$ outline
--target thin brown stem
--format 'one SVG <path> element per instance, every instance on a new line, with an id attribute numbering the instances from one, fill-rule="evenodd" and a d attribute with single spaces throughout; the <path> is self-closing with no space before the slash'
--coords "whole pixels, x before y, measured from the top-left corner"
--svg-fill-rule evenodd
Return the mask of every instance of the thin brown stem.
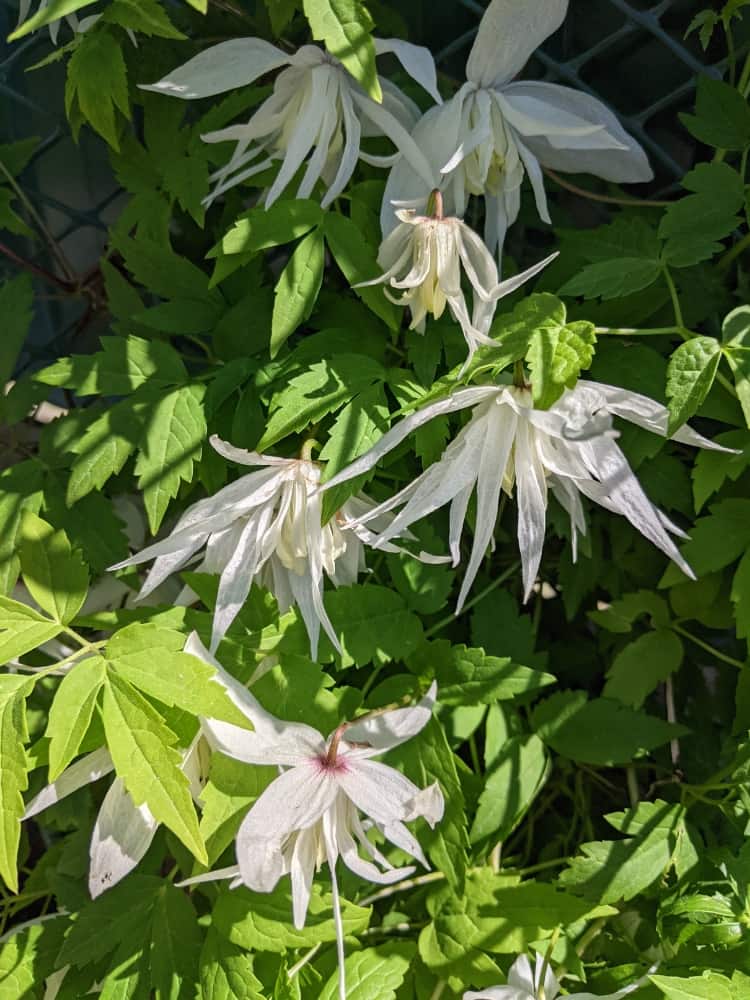
<path id="1" fill-rule="evenodd" d="M 665 201 L 644 199 L 622 198 L 597 194 L 580 187 L 566 180 L 554 171 L 548 168 L 543 168 L 545 173 L 560 186 L 574 194 L 592 201 L 608 204 L 648 207 L 667 207 L 673 202 Z"/>

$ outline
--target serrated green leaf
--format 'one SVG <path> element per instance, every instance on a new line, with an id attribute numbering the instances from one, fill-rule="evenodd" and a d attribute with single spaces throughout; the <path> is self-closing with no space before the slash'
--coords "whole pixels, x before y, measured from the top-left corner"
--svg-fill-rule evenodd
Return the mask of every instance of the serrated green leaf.
<path id="1" fill-rule="evenodd" d="M 89 425 L 80 438 L 74 442 L 71 449 L 78 457 L 73 461 L 65 499 L 70 506 L 94 490 L 100 489 L 111 476 L 119 473 L 130 456 L 135 450 L 142 423 L 142 412 L 135 408 L 131 400 L 123 400 L 105 411 Z"/>
<path id="2" fill-rule="evenodd" d="M 640 708 L 648 696 L 664 681 L 680 668 L 684 653 L 682 643 L 678 636 L 668 628 L 660 628 L 642 635 L 620 650 L 612 663 L 603 692 L 604 698 L 612 698 L 633 708 Z"/>
<path id="3" fill-rule="evenodd" d="M 324 239 L 320 229 L 315 229 L 303 239 L 292 254 L 275 287 L 270 348 L 271 358 L 275 357 L 281 347 L 291 335 L 311 314 L 318 296 L 322 282 L 325 253 Z"/>
<path id="4" fill-rule="evenodd" d="M 33 290 L 29 275 L 21 275 L 3 283 L 0 289 L 0 314 L 3 318 L 3 336 L 0 342 L 0 385 L 4 386 L 6 382 L 11 376 L 31 323 L 32 316 Z"/>
<path id="5" fill-rule="evenodd" d="M 127 70 L 120 42 L 109 30 L 97 26 L 82 35 L 68 63 L 65 94 L 66 110 L 75 136 L 78 131 L 78 120 L 73 111 L 79 111 L 81 118 L 103 137 L 113 149 L 119 150 L 119 122 L 116 113 L 117 109 L 126 117 L 130 116 Z"/>
<path id="6" fill-rule="evenodd" d="M 93 577 L 101 574 L 112 564 L 126 558 L 128 554 L 128 542 L 125 525 L 120 518 L 110 498 L 99 492 L 90 492 L 71 507 L 67 506 L 63 484 L 57 477 L 49 476 L 46 482 L 44 512 L 48 519 L 65 531 L 73 546 L 85 552 Z"/>
<path id="7" fill-rule="evenodd" d="M 35 1000 L 42 995 L 38 992 L 47 976 L 51 975 L 55 967 L 55 961 L 69 922 L 65 915 L 56 915 L 52 918 L 26 926 L 14 927 L 10 935 L 4 936 L 0 949 L 0 994 L 4 1000 Z"/>
<path id="8" fill-rule="evenodd" d="M 17 464 L 0 472 L 0 594 L 7 594 L 11 592 L 17 580 L 20 564 L 17 553 L 18 541 L 22 517 L 25 511 L 38 512 L 42 503 L 44 478 L 41 465 L 34 461 L 25 461 Z"/>
<path id="9" fill-rule="evenodd" d="M 702 74 L 698 79 L 696 107 L 696 115 L 680 114 L 680 119 L 691 134 L 700 141 L 716 148 L 722 148 L 730 150 L 741 150 L 750 144 L 750 108 L 745 98 L 732 85 Z"/>
<path id="10" fill-rule="evenodd" d="M 200 829 L 207 846 L 209 863 L 213 864 L 232 843 L 242 820 L 255 800 L 277 775 L 277 768 L 258 766 L 250 768 L 245 764 L 217 752 L 212 755 L 209 779 L 201 794 L 201 814 Z"/>
<path id="11" fill-rule="evenodd" d="M 22 794 L 28 787 L 28 762 L 25 744 L 28 739 L 26 720 L 26 699 L 33 685 L 33 680 L 22 676 L 4 675 L 0 677 L 0 755 L 2 762 L 0 769 L 0 875 L 13 893 L 18 893 L 17 855 L 20 841 L 21 819 L 25 809 Z"/>
<path id="12" fill-rule="evenodd" d="M 381 102 L 383 98 L 375 62 L 375 45 L 370 33 L 374 25 L 370 15 L 361 0 L 304 0 L 303 8 L 310 25 L 314 39 L 322 41 L 333 56 L 339 59 L 352 76 L 358 81 L 373 100 Z"/>
<path id="13" fill-rule="evenodd" d="M 573 760 L 603 766 L 609 766 L 627 763 L 636 757 L 688 732 L 684 727 L 667 723 L 658 718 L 634 711 L 616 701 L 603 698 L 588 700 L 585 692 L 567 691 L 556 693 L 535 707 L 532 721 L 537 734 L 558 753 Z M 606 740 L 602 739 L 601 733 L 607 733 Z"/>
<path id="14" fill-rule="evenodd" d="M 671 356 L 667 372 L 667 385 L 666 390 L 670 414 L 669 429 L 670 435 L 694 415 L 704 402 L 713 384 L 721 357 L 721 346 L 715 338 L 703 336 L 693 338 L 679 346 Z"/>
<path id="15" fill-rule="evenodd" d="M 97 700 L 106 675 L 106 662 L 101 656 L 95 655 L 80 659 L 63 678 L 50 709 L 45 735 L 49 741 L 49 783 L 55 781 L 77 754 L 84 736 L 88 730 Z"/>
<path id="16" fill-rule="evenodd" d="M 199 963 L 200 995 L 201 1000 L 265 1000 L 262 983 L 255 975 L 253 969 L 253 957 L 238 945 L 233 944 L 218 934 L 213 927 L 209 927 L 200 955 Z"/>
<path id="17" fill-rule="evenodd" d="M 589 264 L 559 289 L 559 295 L 582 296 L 586 299 L 600 298 L 606 300 L 628 296 L 649 287 L 658 280 L 662 272 L 662 266 L 658 260 L 625 257 Z"/>
<path id="18" fill-rule="evenodd" d="M 745 418 L 748 427 L 750 427 L 750 306 L 741 306 L 726 315 L 722 328 L 722 337 L 725 345 L 724 350 L 734 376 L 737 393 Z"/>
<path id="19" fill-rule="evenodd" d="M 414 956 L 415 946 L 409 942 L 397 942 L 353 952 L 347 956 L 344 965 L 347 1000 L 395 1000 L 398 990 L 402 985 Z M 339 974 L 337 969 L 323 986 L 318 1000 L 336 1000 L 339 996 Z"/>
<path id="20" fill-rule="evenodd" d="M 151 986 L 156 1000 L 186 1000 L 193 997 L 198 971 L 199 950 L 202 942 L 202 935 L 195 909 L 187 894 L 167 882 L 162 885 L 154 900 L 151 922 L 150 960 L 149 967 Z"/>
<path id="21" fill-rule="evenodd" d="M 516 736 L 505 742 L 486 779 L 470 834 L 471 843 L 477 843 L 491 836 L 498 842 L 505 840 L 526 812 L 542 785 L 547 772 L 547 757 L 544 745 L 538 737 L 532 734 L 527 736 Z"/>
<path id="22" fill-rule="evenodd" d="M 710 513 L 696 521 L 691 528 L 690 539 L 682 547 L 681 551 L 697 577 L 722 569 L 740 557 L 750 543 L 750 501 L 739 498 L 730 498 L 710 506 Z M 686 581 L 684 574 L 673 564 L 668 567 L 659 583 L 660 587 L 669 586 Z"/>
<path id="23" fill-rule="evenodd" d="M 207 431 L 202 402 L 206 386 L 195 384 L 181 387 L 168 392 L 152 404 L 144 427 L 135 468 L 139 487 L 142 491 L 150 528 L 153 534 L 157 532 L 171 500 L 177 495 L 181 482 L 193 480 L 194 464 L 200 458 Z"/>
<path id="24" fill-rule="evenodd" d="M 418 617 L 408 609 L 402 597 L 392 590 L 381 586 L 356 584 L 349 587 L 342 587 L 326 596 L 326 608 L 342 647 L 342 666 L 363 666 L 370 663 L 382 664 L 407 656 L 420 643 L 422 636 L 422 627 Z"/>
<path id="25" fill-rule="evenodd" d="M 212 923 L 219 933 L 231 942 L 249 951 L 261 951 L 282 953 L 288 948 L 308 948 L 318 943 L 333 942 L 336 936 L 330 893 L 325 893 L 317 882 L 313 884 L 308 913 L 304 928 L 296 929 L 292 923 L 292 906 L 291 889 L 288 880 L 283 879 L 271 893 L 254 893 L 244 888 L 222 892 L 217 901 L 212 914 Z M 356 934 L 368 926 L 372 909 L 360 907 L 343 899 L 341 903 L 343 925 L 345 934 Z"/>
<path id="26" fill-rule="evenodd" d="M 88 355 L 77 355 L 60 360 L 36 373 L 34 379 L 47 385 L 61 386 L 75 390 L 81 396 L 94 394 L 123 395 L 131 393 L 145 384 L 160 389 L 187 380 L 187 371 L 177 352 L 170 345 L 133 336 L 101 338 L 102 351 Z"/>
<path id="27" fill-rule="evenodd" d="M 24 582 L 32 596 L 43 610 L 47 611 L 57 622 L 64 625 L 69 623 L 82 607 L 88 591 L 89 578 L 87 568 L 79 554 L 72 550 L 64 531 L 55 531 L 53 527 L 33 513 L 26 511 L 21 523 L 20 559 Z"/>
<path id="28" fill-rule="evenodd" d="M 115 673 L 110 673 L 104 688 L 103 717 L 108 746 L 117 772 L 137 806 L 145 801 L 156 820 L 168 826 L 202 864 L 206 864 L 207 859 L 190 793 L 187 779 L 180 769 L 181 756 L 174 748 L 176 738 L 161 717 L 137 691 Z"/>
<path id="29" fill-rule="evenodd" d="M 371 286 L 359 287 L 362 283 L 378 277 L 381 272 L 377 260 L 377 248 L 373 248 L 363 240 L 360 230 L 352 220 L 340 214 L 331 212 L 325 216 L 324 225 L 326 241 L 336 262 L 354 291 L 371 310 L 384 321 L 391 330 L 397 331 L 401 324 L 402 313 L 400 308 L 389 301 L 384 294 L 381 286 Z"/>
<path id="30" fill-rule="evenodd" d="M 530 334 L 526 360 L 531 370 L 532 393 L 535 407 L 547 410 L 567 389 L 574 386 L 582 369 L 588 368 L 593 360 L 596 337 L 594 325 L 585 321 L 567 322 L 565 306 L 552 295 L 538 295 L 533 313 L 529 313 L 528 320 L 537 315 L 537 321 Z"/>
<path id="31" fill-rule="evenodd" d="M 186 37 L 182 32 L 178 31 L 170 21 L 166 13 L 156 0 L 114 0 L 113 4 L 102 13 L 102 21 L 119 25 L 121 27 L 153 37 L 176 39 L 180 40 Z"/>
<path id="32" fill-rule="evenodd" d="M 34 649 L 53 638 L 61 631 L 61 626 L 45 617 L 29 606 L 0 595 L 0 666 Z"/>
<path id="33" fill-rule="evenodd" d="M 729 236 L 740 223 L 738 213 L 744 204 L 744 186 L 736 170 L 722 162 L 702 163 L 686 175 L 682 182 L 683 186 L 693 193 L 675 202 L 667 208 L 660 224 L 659 234 L 665 242 L 664 259 L 672 266 L 685 267 L 710 258 L 722 249 L 720 241 Z"/>
<path id="34" fill-rule="evenodd" d="M 634 622 L 644 615 L 648 615 L 651 622 L 655 627 L 669 626 L 671 618 L 667 602 L 654 592 L 644 590 L 630 594 L 626 594 L 607 607 L 589 613 L 589 617 L 597 624 L 611 632 L 620 633 L 630 632 Z"/>
<path id="35" fill-rule="evenodd" d="M 304 236 L 323 222 L 324 213 L 318 203 L 307 199 L 277 200 L 270 208 L 261 207 L 252 208 L 239 217 L 223 238 L 207 255 L 208 259 L 237 254 L 251 255 L 265 249 L 285 244 Z"/>
<path id="36" fill-rule="evenodd" d="M 708 971 L 705 976 L 683 978 L 654 975 L 649 977 L 651 982 L 670 1000 L 734 1000 L 734 993 L 732 992 L 731 981 L 725 977 Z"/>

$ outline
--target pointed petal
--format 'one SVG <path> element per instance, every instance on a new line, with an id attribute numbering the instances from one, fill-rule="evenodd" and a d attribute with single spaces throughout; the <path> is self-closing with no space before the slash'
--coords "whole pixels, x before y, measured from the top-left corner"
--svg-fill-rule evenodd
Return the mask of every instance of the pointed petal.
<path id="1" fill-rule="evenodd" d="M 292 892 L 294 926 L 298 929 L 304 928 L 317 861 L 319 833 L 318 826 L 299 832 L 296 836 L 290 863 L 290 869 Z"/>
<path id="2" fill-rule="evenodd" d="M 136 867 L 152 843 L 158 824 L 145 803 L 137 808 L 120 778 L 115 778 L 104 799 L 94 826 L 89 852 L 91 861 L 88 881 L 91 897 L 95 898 L 122 879 Z"/>
<path id="3" fill-rule="evenodd" d="M 559 256 L 559 251 L 552 254 L 526 270 L 510 278 L 506 279 L 499 284 L 495 290 L 495 294 L 498 299 L 507 296 L 516 290 L 541 271 Z"/>
<path id="4" fill-rule="evenodd" d="M 541 561 L 545 534 L 547 497 L 544 475 L 534 448 L 533 433 L 527 420 L 521 418 L 518 422 L 515 452 L 516 490 L 518 509 L 518 539 L 523 568 L 524 600 L 529 600 Z"/>
<path id="5" fill-rule="evenodd" d="M 468 80 L 482 87 L 508 82 L 520 71 L 536 48 L 561 25 L 567 12 L 568 0 L 547 0 L 535 3 L 524 0 L 492 0 L 482 18 L 478 33 L 467 61 L 466 74 Z"/>
<path id="6" fill-rule="evenodd" d="M 323 208 L 328 207 L 346 187 L 355 169 L 360 150 L 361 134 L 361 124 L 356 114 L 349 88 L 343 86 L 339 88 L 344 138 L 344 146 L 336 174 L 321 203 Z"/>
<path id="7" fill-rule="evenodd" d="M 463 994 L 463 1000 L 536 1000 L 532 994 L 520 991 L 515 987 L 507 985 L 490 988 L 476 992 L 474 991 L 468 991 Z"/>
<path id="8" fill-rule="evenodd" d="M 247 466 L 266 466 L 286 468 L 296 465 L 297 460 L 265 455 L 260 453 L 237 447 L 214 434 L 208 440 L 215 451 L 230 461 Z"/>
<path id="9" fill-rule="evenodd" d="M 153 85 L 140 85 L 141 89 L 164 93 L 184 99 L 199 99 L 248 85 L 267 73 L 291 61 L 291 57 L 268 42 L 258 38 L 245 38 L 226 41 L 206 49 Z"/>
<path id="10" fill-rule="evenodd" d="M 536 994 L 536 977 L 529 958 L 526 954 L 521 954 L 516 960 L 511 967 L 508 974 L 508 984 L 515 988 L 532 994 Z"/>
<path id="11" fill-rule="evenodd" d="M 176 883 L 177 888 L 198 884 L 231 879 L 236 878 L 239 874 L 239 866 L 235 865 L 224 868 L 203 873 Z"/>
<path id="12" fill-rule="evenodd" d="M 442 104 L 442 99 L 437 86 L 437 79 L 435 63 L 432 54 L 428 48 L 420 46 L 395 38 L 388 39 L 374 38 L 376 55 L 391 53 L 397 58 L 410 77 L 418 83 L 438 104 Z"/>
<path id="13" fill-rule="evenodd" d="M 81 758 L 64 770 L 57 780 L 40 791 L 31 801 L 24 812 L 23 819 L 27 819 L 35 815 L 86 785 L 113 771 L 114 767 L 109 751 L 105 748 L 101 748 Z"/>
<path id="14" fill-rule="evenodd" d="M 356 807 L 376 822 L 386 826 L 391 822 L 404 820 L 410 815 L 412 803 L 418 799 L 421 790 L 407 778 L 393 768 L 376 761 L 365 759 L 354 759 L 348 757 L 346 769 L 338 773 L 337 780 L 340 787 Z"/>
<path id="15" fill-rule="evenodd" d="M 437 685 L 433 682 L 428 692 L 416 706 L 393 710 L 360 722 L 355 722 L 347 728 L 344 738 L 347 743 L 369 743 L 372 749 L 364 752 L 369 756 L 375 753 L 383 753 L 414 737 L 426 726 L 431 717 L 437 694 Z"/>
<path id="16" fill-rule="evenodd" d="M 379 129 L 396 147 L 422 179 L 423 183 L 428 186 L 428 191 L 434 175 L 434 170 L 415 140 L 399 121 L 385 108 L 371 99 L 353 90 L 351 94 L 354 102 L 360 109 L 361 113 L 376 125 Z"/>

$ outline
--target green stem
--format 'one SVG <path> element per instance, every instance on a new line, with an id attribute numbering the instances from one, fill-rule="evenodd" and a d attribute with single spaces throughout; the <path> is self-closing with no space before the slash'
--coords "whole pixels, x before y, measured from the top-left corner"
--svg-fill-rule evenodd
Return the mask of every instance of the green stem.
<path id="1" fill-rule="evenodd" d="M 707 642 L 689 632 L 681 626 L 677 624 L 672 624 L 673 631 L 692 642 L 700 648 L 714 657 L 719 660 L 738 669 L 742 670 L 746 668 L 746 664 L 718 650 Z"/>
<path id="2" fill-rule="evenodd" d="M 734 260 L 742 254 L 746 249 L 750 248 L 750 233 L 748 233 L 724 254 L 719 260 L 717 264 L 717 270 L 722 271 L 727 270 Z"/>
<path id="3" fill-rule="evenodd" d="M 681 306 L 677 289 L 671 274 L 669 268 L 665 266 L 663 272 L 669 291 L 672 302 L 677 327 L 681 330 L 685 330 L 685 325 Z"/>
<path id="4" fill-rule="evenodd" d="M 72 284 L 77 285 L 77 278 L 75 273 L 58 244 L 46 226 L 43 220 L 31 201 L 20 186 L 13 175 L 0 160 L 0 172 L 24 206 L 29 215 L 34 222 L 61 268 L 64 275 Z"/>
<path id="5" fill-rule="evenodd" d="M 494 580 L 475 597 L 464 605 L 462 610 L 462 614 L 470 610 L 517 572 L 521 565 L 520 561 L 515 563 L 507 570 Z M 453 613 L 434 625 L 425 632 L 425 638 L 430 638 L 435 634 L 454 621 L 457 615 Z"/>

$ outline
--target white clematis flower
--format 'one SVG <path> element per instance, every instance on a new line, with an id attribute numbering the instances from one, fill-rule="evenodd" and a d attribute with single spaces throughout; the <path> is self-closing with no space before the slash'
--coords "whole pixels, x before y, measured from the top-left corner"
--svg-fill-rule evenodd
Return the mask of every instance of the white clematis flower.
<path id="1" fill-rule="evenodd" d="M 402 154 L 425 181 L 431 176 L 429 164 L 409 133 L 419 116 L 419 110 L 397 87 L 380 78 L 384 103 L 374 102 L 338 60 L 316 45 L 305 45 L 292 55 L 259 38 L 229 40 L 207 49 L 157 83 L 143 88 L 185 99 L 203 98 L 250 84 L 271 71 L 287 66 L 276 78 L 273 92 L 246 124 L 232 126 L 203 136 L 206 142 L 236 141 L 237 145 L 232 157 L 211 179 L 217 183 L 207 202 L 280 161 L 281 167 L 263 202 L 268 208 L 280 196 L 306 161 L 307 165 L 295 197 L 308 199 L 321 176 L 328 187 L 321 205 L 328 207 L 346 186 L 359 159 L 376 166 L 390 166 Z M 375 41 L 377 54 L 394 53 L 408 73 L 439 103 L 433 58 L 427 49 L 396 39 Z M 385 136 L 396 146 L 397 153 L 387 157 L 367 155 L 359 146 L 362 136 Z"/>
<path id="2" fill-rule="evenodd" d="M 362 494 L 352 497 L 325 526 L 321 526 L 320 466 L 306 458 L 286 459 L 238 449 L 214 436 L 210 444 L 225 458 L 243 465 L 263 467 L 187 508 L 169 536 L 110 568 L 114 570 L 155 559 L 138 597 L 144 598 L 173 573 L 188 565 L 201 549 L 206 549 L 202 561 L 194 567 L 197 571 L 221 574 L 210 649 L 215 650 L 245 601 L 254 581 L 272 591 L 282 612 L 295 605 L 299 609 L 310 637 L 312 659 L 316 658 L 321 624 L 337 650 L 341 648 L 323 602 L 324 575 L 337 586 L 353 584 L 364 567 L 364 546 L 373 540 L 373 532 L 363 526 L 352 528 L 347 525 L 368 513 L 375 505 Z M 423 561 L 444 561 L 421 553 Z M 387 550 L 400 551 L 396 545 Z"/>
<path id="3" fill-rule="evenodd" d="M 534 969 L 528 957 L 524 953 L 514 962 L 509 972 L 507 985 L 490 988 L 475 992 L 471 991 L 464 993 L 463 1000 L 556 1000 L 560 993 L 560 984 L 549 965 L 545 965 L 544 957 L 537 954 Z M 646 982 L 644 978 L 611 994 L 600 996 L 588 992 L 568 994 L 566 1000 L 618 1000 L 636 991 Z"/>
<path id="4" fill-rule="evenodd" d="M 449 502 L 450 506 L 450 549 L 455 566 L 460 560 L 460 540 L 470 498 L 475 488 L 477 493 L 476 524 L 471 555 L 458 600 L 457 614 L 461 609 L 494 534 L 501 492 L 511 495 L 516 488 L 518 507 L 518 538 L 522 561 L 525 600 L 530 596 L 542 558 L 549 489 L 570 516 L 574 559 L 578 532 L 585 535 L 586 525 L 580 494 L 627 518 L 639 532 L 671 558 L 690 578 L 694 575 L 668 534 L 686 537 L 646 496 L 617 443 L 611 420 L 615 415 L 663 436 L 667 436 L 668 409 L 645 396 L 612 386 L 581 380 L 547 411 L 535 409 L 529 388 L 506 385 L 465 388 L 408 416 L 381 438 L 370 450 L 322 487 L 323 491 L 367 471 L 413 431 L 438 415 L 472 408 L 471 418 L 434 465 L 394 496 L 358 519 L 352 526 L 401 508 L 386 530 L 378 532 L 372 547 L 388 544 L 390 537 Z M 694 446 L 726 451 L 684 425 L 672 439 Z"/>
<path id="5" fill-rule="evenodd" d="M 544 81 L 513 81 L 535 49 L 564 22 L 569 0 L 546 0 L 532 4 L 529 0 L 492 0 L 485 12 L 466 65 L 467 81 L 450 101 L 427 112 L 414 129 L 413 137 L 433 165 L 433 185 L 442 187 L 452 214 L 464 216 L 469 194 L 484 196 L 486 205 L 485 240 L 491 250 L 502 248 L 507 230 L 519 214 L 523 177 L 529 175 L 540 217 L 550 223 L 542 167 L 567 172 L 587 172 L 614 182 L 644 182 L 654 177 L 644 151 L 603 104 L 587 94 Z M 395 200 L 410 200 L 424 194 L 423 180 L 403 158 L 392 170 L 386 187 L 382 219 L 384 232 L 389 232 L 395 223 L 390 203 Z"/>
<path id="6" fill-rule="evenodd" d="M 443 195 L 435 189 L 429 199 L 435 211 L 420 215 L 412 208 L 400 208 L 395 212 L 400 224 L 382 241 L 377 262 L 385 270 L 381 276 L 362 285 L 386 284 L 404 293 L 396 298 L 385 289 L 386 296 L 398 306 L 408 306 L 411 313 L 411 328 L 424 334 L 426 317 L 430 313 L 437 319 L 442 315 L 447 304 L 453 317 L 460 325 L 469 350 L 468 361 L 480 345 L 498 346 L 488 335 L 498 300 L 514 291 L 540 271 L 558 255 L 554 254 L 525 271 L 501 283 L 495 261 L 481 238 L 459 218 L 443 216 Z M 462 268 L 473 288 L 473 309 L 470 317 L 461 284 Z"/>
<path id="7" fill-rule="evenodd" d="M 394 868 L 368 837 L 360 812 L 393 844 L 429 868 L 419 843 L 404 824 L 423 816 L 432 828 L 443 817 L 444 799 L 437 783 L 421 790 L 397 770 L 372 760 L 418 734 L 429 723 L 436 696 L 436 684 L 416 706 L 388 711 L 340 725 L 328 738 L 308 725 L 284 722 L 264 711 L 255 698 L 211 657 L 193 632 L 184 649 L 203 659 L 216 668 L 216 679 L 225 686 L 230 698 L 252 723 L 254 732 L 215 719 L 202 719 L 203 730 L 215 750 L 251 765 L 277 765 L 282 771 L 257 799 L 241 824 L 236 839 L 237 866 L 189 879 L 183 884 L 232 877 L 234 886 L 243 884 L 255 892 L 271 892 L 284 875 L 291 874 L 294 925 L 304 927 L 315 871 L 327 861 L 332 882 L 339 949 L 341 997 L 346 997 L 343 980 L 343 939 L 335 867 L 339 857 L 352 872 L 367 880 L 388 885 L 413 873 L 415 867 Z"/>
<path id="8" fill-rule="evenodd" d="M 93 899 L 115 885 L 135 868 L 149 849 L 159 824 L 146 804 L 136 805 L 120 778 L 116 776 L 105 796 L 93 829 L 90 847 L 89 891 Z M 86 785 L 112 772 L 115 766 L 107 748 L 100 748 L 74 762 L 52 783 L 41 790 L 29 803 L 22 818 L 29 819 Z M 198 803 L 206 779 L 208 746 L 199 733 L 188 748 L 184 749 L 181 769 L 188 779 L 192 798 Z"/>

